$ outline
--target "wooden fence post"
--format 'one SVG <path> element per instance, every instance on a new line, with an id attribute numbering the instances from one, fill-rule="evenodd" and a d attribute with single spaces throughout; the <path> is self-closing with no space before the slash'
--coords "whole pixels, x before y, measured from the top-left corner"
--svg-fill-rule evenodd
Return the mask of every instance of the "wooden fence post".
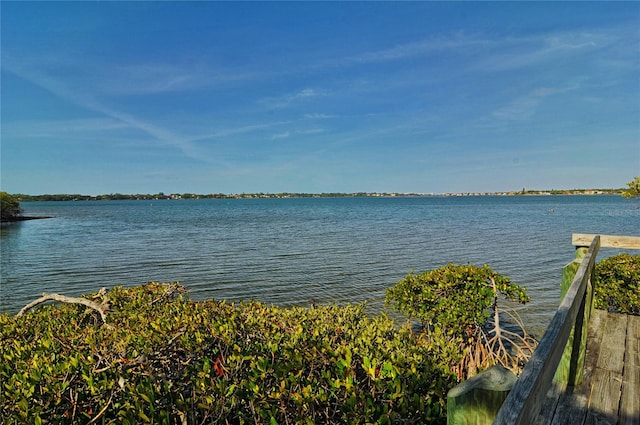
<path id="1" fill-rule="evenodd" d="M 554 378 L 555 382 L 560 384 L 574 386 L 578 385 L 582 379 L 582 373 L 584 366 L 588 325 L 592 310 L 593 302 L 592 304 L 593 295 L 592 280 L 590 276 L 584 297 L 581 301 L 580 307 L 575 325 L 570 335 Z M 578 246 L 576 249 L 576 258 L 563 268 L 561 288 L 561 300 L 563 299 L 568 289 L 571 285 L 581 263 L 588 251 L 588 247 Z"/>
<path id="2" fill-rule="evenodd" d="M 459 384 L 447 393 L 447 425 L 489 425 L 493 423 L 497 413 L 510 391 L 516 383 L 517 378 L 515 374 L 500 365 L 497 365 Z"/>

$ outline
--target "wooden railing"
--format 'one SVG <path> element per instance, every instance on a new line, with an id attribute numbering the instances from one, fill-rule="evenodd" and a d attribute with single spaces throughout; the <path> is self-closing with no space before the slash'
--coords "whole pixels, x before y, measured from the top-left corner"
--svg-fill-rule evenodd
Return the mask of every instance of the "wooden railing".
<path id="1" fill-rule="evenodd" d="M 551 388 L 555 374 L 572 331 L 575 326 L 572 363 L 578 364 L 576 357 L 582 344 L 577 341 L 576 334 L 583 334 L 582 329 L 586 328 L 585 317 L 585 309 L 591 309 L 591 305 L 587 306 L 587 292 L 587 288 L 590 284 L 596 257 L 601 245 L 600 236 L 595 236 L 592 241 L 588 250 L 581 263 L 573 281 L 532 357 L 527 364 L 495 418 L 494 424 L 514 425 L 521 424 L 531 424 L 539 413 L 547 392 Z M 576 376 L 580 374 L 581 370 L 573 372 Z"/>
<path id="2" fill-rule="evenodd" d="M 493 368 L 473 378 L 478 383 L 476 388 L 466 389 L 475 386 L 462 383 L 460 387 L 472 394 L 467 411 L 462 416 L 455 412 L 448 412 L 448 424 L 452 425 L 457 423 L 506 425 L 525 424 L 533 423 L 539 414 L 548 392 L 555 382 L 561 385 L 577 385 L 581 380 L 584 364 L 588 321 L 591 315 L 593 294 L 591 282 L 597 255 L 601 246 L 628 249 L 640 249 L 640 237 L 581 234 L 574 234 L 572 238 L 573 244 L 576 248 L 576 260 L 568 264 L 563 271 L 563 298 L 559 307 L 532 357 L 528 362 L 521 375 L 509 391 L 505 391 L 503 382 L 509 380 L 505 377 L 503 369 L 499 374 Z M 459 393 L 460 389 L 456 386 L 449 394 Z M 495 388 L 486 381 L 496 379 Z M 449 406 L 457 404 L 449 402 Z"/>

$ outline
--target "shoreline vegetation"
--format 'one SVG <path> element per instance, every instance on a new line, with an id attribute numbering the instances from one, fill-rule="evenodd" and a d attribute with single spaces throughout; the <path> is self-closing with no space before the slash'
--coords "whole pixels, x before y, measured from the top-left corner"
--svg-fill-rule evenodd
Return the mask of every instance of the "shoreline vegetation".
<path id="1" fill-rule="evenodd" d="M 535 340 L 501 329 L 497 298 L 527 303 L 526 290 L 486 266 L 450 265 L 434 271 L 410 275 L 389 289 L 386 300 L 393 308 L 420 321 L 420 325 L 408 317 L 397 321 L 384 314 L 366 314 L 365 303 L 280 307 L 255 301 L 233 303 L 217 300 L 192 301 L 182 284 L 152 282 L 132 288 L 116 287 L 77 297 L 49 293 L 28 304 L 15 316 L 0 313 L 0 375 L 7 382 L 0 390 L 0 417 L 7 422 L 44 423 L 43 418 L 56 423 L 245 423 L 340 423 L 363 424 L 417 423 L 445 425 L 447 391 L 459 382 L 497 363 L 518 372 L 535 347 Z M 506 351 L 505 343 L 523 349 L 514 354 Z M 429 308 L 444 298 L 447 302 L 440 308 Z M 60 305 L 44 304 L 56 300 Z"/>
<path id="2" fill-rule="evenodd" d="M 280 307 L 255 301 L 235 303 L 218 300 L 191 301 L 186 288 L 178 283 L 151 282 L 131 288 L 115 287 L 77 298 L 46 293 L 15 315 L 0 313 L 0 374 L 4 384 L 0 389 L 0 422 L 15 423 L 245 423 L 341 423 L 364 424 L 418 423 L 440 425 L 447 423 L 447 394 L 450 388 L 513 353 L 501 343 L 505 335 L 527 342 L 499 325 L 498 293 L 515 302 L 528 302 L 526 290 L 485 266 L 451 265 L 438 269 L 409 275 L 387 290 L 386 301 L 409 318 L 396 321 L 384 314 L 368 315 L 363 304 Z M 596 307 L 626 314 L 637 314 L 640 303 L 638 287 L 640 257 L 621 254 L 596 264 L 594 283 L 605 290 L 594 294 Z M 513 365 L 522 368 L 536 347 L 524 343 L 525 356 L 515 355 Z M 45 304 L 53 300 L 62 304 Z"/>
<path id="3" fill-rule="evenodd" d="M 6 383 L 0 390 L 0 423 L 44 423 L 45 418 L 54 423 L 271 423 L 388 423 L 395 422 L 445 424 L 445 391 L 458 381 L 448 366 L 457 363 L 457 350 L 445 344 L 435 346 L 406 326 L 399 328 L 385 316 L 367 317 L 363 305 L 280 308 L 256 302 L 234 303 L 213 300 L 192 302 L 179 284 L 150 283 L 134 288 L 113 287 L 106 294 L 110 308 L 105 323 L 94 310 L 77 304 L 45 305 L 18 317 L 0 314 L 0 372 Z M 104 301 L 105 293 L 86 296 L 87 301 L 98 298 Z"/>
<path id="4" fill-rule="evenodd" d="M 162 192 L 155 194 L 128 194 L 114 193 L 98 195 L 66 194 L 43 194 L 39 195 L 17 194 L 12 195 L 21 202 L 60 201 L 88 201 L 111 200 L 170 200 L 193 199 L 254 199 L 267 198 L 272 199 L 295 198 L 326 198 L 349 197 L 454 197 L 477 196 L 541 196 L 564 195 L 620 195 L 626 191 L 623 187 L 618 189 L 593 189 L 545 190 L 529 190 L 523 189 L 519 191 L 493 192 L 422 193 L 382 192 L 356 192 L 344 193 L 340 192 L 310 193 L 287 192 L 275 193 L 234 193 L 228 194 L 220 193 L 210 194 L 176 193 L 166 194 Z"/>
<path id="5" fill-rule="evenodd" d="M 5 192 L 0 192 L 0 223 L 8 223 L 39 219 L 52 218 L 49 216 L 24 216 L 21 208 L 20 207 L 20 199 Z"/>

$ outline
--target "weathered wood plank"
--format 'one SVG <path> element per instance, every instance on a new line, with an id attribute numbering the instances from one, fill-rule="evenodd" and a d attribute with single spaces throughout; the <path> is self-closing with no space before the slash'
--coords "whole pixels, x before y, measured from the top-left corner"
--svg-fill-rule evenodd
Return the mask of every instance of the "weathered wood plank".
<path id="1" fill-rule="evenodd" d="M 625 364 L 625 373 L 623 377 L 622 390 L 620 404 L 620 416 L 619 421 L 620 425 L 640 425 L 640 366 L 636 364 L 635 366 Z"/>
<path id="2" fill-rule="evenodd" d="M 583 385 L 578 386 L 580 387 L 567 387 L 565 393 L 561 395 L 552 420 L 546 424 L 557 425 L 582 425 L 586 417 L 588 410 L 588 402 L 589 396 L 588 391 L 588 387 L 584 390 L 580 391 Z"/>
<path id="3" fill-rule="evenodd" d="M 561 398 L 566 393 L 567 385 L 554 382 L 551 388 L 547 393 L 543 403 L 543 407 L 539 415 L 536 419 L 533 425 L 547 425 L 552 423 L 552 421 L 556 414 L 556 410 Z"/>
<path id="4" fill-rule="evenodd" d="M 626 344 L 627 319 L 628 315 L 609 313 L 607 317 L 607 321 L 605 327 L 597 364 L 598 368 L 614 372 L 621 375 L 624 367 L 624 353 Z"/>
<path id="5" fill-rule="evenodd" d="M 595 371 L 600 353 L 601 346 L 605 328 L 607 321 L 608 312 L 596 309 L 593 312 L 589 323 L 588 332 L 585 366 L 583 373 L 583 383 L 588 384 L 589 392 L 593 375 Z"/>
<path id="6" fill-rule="evenodd" d="M 635 353 L 640 353 L 640 316 L 628 316 L 627 335 L 627 351 Z"/>
<path id="7" fill-rule="evenodd" d="M 601 420 L 604 418 L 613 419 L 614 425 L 617 421 L 619 405 L 620 403 L 622 383 L 622 375 L 618 373 L 603 369 L 597 368 L 593 376 L 589 407 L 590 412 L 587 417 L 587 423 L 596 419 Z"/>
<path id="8" fill-rule="evenodd" d="M 600 246 L 600 239 L 597 235 L 592 241 L 589 250 L 579 268 L 574 280 L 532 357 L 527 364 L 516 384 L 498 413 L 494 425 L 507 425 L 530 424 L 534 422 L 539 413 L 548 391 L 551 387 L 554 376 L 566 344 L 579 312 L 580 306 L 585 295 L 588 281 L 593 270 L 596 256 Z"/>
<path id="9" fill-rule="evenodd" d="M 568 388 L 566 392 L 560 396 L 553 420 L 547 423 L 553 425 L 582 425 L 586 419 L 591 389 L 592 378 L 595 371 L 604 329 L 607 320 L 607 312 L 602 310 L 594 310 L 589 323 L 588 330 L 587 343 L 582 381 L 576 388 Z"/>
<path id="10" fill-rule="evenodd" d="M 638 341 L 640 334 L 640 316 L 625 316 L 600 310 L 594 310 L 589 325 L 586 358 L 583 381 L 578 387 L 567 387 L 562 393 L 562 387 L 555 384 L 547 394 L 544 407 L 534 422 L 538 425 L 640 425 L 640 353 Z M 626 347 L 624 355 L 624 367 L 620 368 L 609 349 L 611 344 Z M 600 364 L 605 368 L 596 368 L 602 354 Z M 612 364 L 617 371 L 610 371 Z"/>
<path id="11" fill-rule="evenodd" d="M 608 248 L 635 249 L 640 249 L 640 236 L 629 236 L 607 235 L 599 235 L 601 240 L 601 247 Z M 572 246 L 589 246 L 596 235 L 594 234 L 584 234 L 574 233 L 572 236 Z"/>
<path id="12" fill-rule="evenodd" d="M 627 347 L 625 355 L 625 360 L 622 389 L 622 394 L 620 402 L 620 425 L 640 425 L 640 350 L 638 349 L 640 344 L 640 317 L 636 316 L 629 316 L 627 326 Z"/>
<path id="13" fill-rule="evenodd" d="M 597 411 L 591 411 L 591 409 L 588 413 L 584 423 L 584 425 L 617 425 L 617 416 L 608 415 Z"/>

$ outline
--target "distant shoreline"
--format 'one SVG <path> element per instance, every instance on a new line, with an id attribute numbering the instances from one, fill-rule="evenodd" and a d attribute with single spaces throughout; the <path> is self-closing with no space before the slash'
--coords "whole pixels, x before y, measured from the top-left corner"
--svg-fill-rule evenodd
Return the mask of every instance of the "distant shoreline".
<path id="1" fill-rule="evenodd" d="M 523 190 L 519 191 L 499 192 L 473 192 L 427 193 L 377 192 L 329 193 L 292 193 L 288 192 L 278 193 L 204 194 L 182 193 L 165 194 L 161 192 L 157 194 L 114 194 L 92 195 L 68 194 L 52 194 L 36 195 L 16 194 L 12 195 L 22 202 L 55 201 L 89 201 L 112 200 L 171 200 L 194 199 L 246 199 L 267 198 L 271 199 L 294 198 L 328 198 L 351 197 L 466 197 L 489 196 L 543 196 L 566 195 L 621 195 L 626 189 L 583 189 L 561 190 Z"/>

